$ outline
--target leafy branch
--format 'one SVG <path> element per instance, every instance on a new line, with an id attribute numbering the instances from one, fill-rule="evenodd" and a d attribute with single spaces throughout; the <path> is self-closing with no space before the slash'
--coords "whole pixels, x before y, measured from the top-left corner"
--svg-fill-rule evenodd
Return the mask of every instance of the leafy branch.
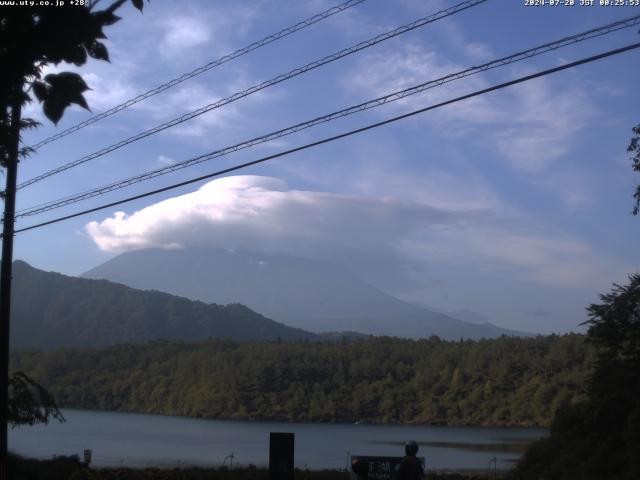
<path id="1" fill-rule="evenodd" d="M 58 408 L 52 395 L 42 386 L 22 372 L 16 372 L 9 380 L 9 400 L 8 419 L 13 427 L 20 425 L 32 425 L 40 423 L 47 424 L 51 418 L 63 422 L 65 421 L 64 417 Z"/>

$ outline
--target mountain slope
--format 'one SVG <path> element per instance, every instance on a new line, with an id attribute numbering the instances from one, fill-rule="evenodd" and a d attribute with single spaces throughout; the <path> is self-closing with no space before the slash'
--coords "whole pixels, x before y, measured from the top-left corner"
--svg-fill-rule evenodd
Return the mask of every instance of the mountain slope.
<path id="1" fill-rule="evenodd" d="M 295 327 L 316 332 L 347 331 L 415 338 L 437 335 L 447 339 L 495 337 L 504 334 L 519 334 L 490 324 L 474 325 L 428 309 L 412 305 L 385 293 L 366 283 L 346 270 L 328 262 L 284 255 L 270 255 L 245 251 L 234 252 L 213 248 L 198 248 L 186 250 L 172 250 L 150 249 L 124 253 L 85 273 L 84 277 L 106 279 L 140 289 L 153 289 L 207 302 L 224 303 L 239 302 L 269 317 Z"/>
<path id="2" fill-rule="evenodd" d="M 485 315 L 466 309 L 459 309 L 457 310 L 452 310 L 447 314 L 453 317 L 466 322 L 476 324 L 484 324 L 489 323 L 489 319 Z"/>
<path id="3" fill-rule="evenodd" d="M 319 339 L 316 335 L 286 326 L 268 319 L 240 304 L 212 305 L 156 291 L 140 291 L 104 280 L 92 280 L 72 277 L 36 269 L 21 261 L 15 261 L 14 266 L 11 339 L 13 349 L 33 348 L 46 349 L 64 346 L 73 347 L 89 347 L 104 346 L 126 342 L 137 342 L 158 339 L 185 341 L 200 341 L 211 337 L 245 341 Z"/>

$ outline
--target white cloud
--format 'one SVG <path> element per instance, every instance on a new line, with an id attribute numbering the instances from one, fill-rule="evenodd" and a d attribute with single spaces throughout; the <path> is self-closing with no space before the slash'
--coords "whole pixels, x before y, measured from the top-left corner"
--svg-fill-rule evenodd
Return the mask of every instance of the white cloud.
<path id="1" fill-rule="evenodd" d="M 155 121 L 166 121 L 184 114 L 190 113 L 207 105 L 214 103 L 226 95 L 217 93 L 212 89 L 197 83 L 193 83 L 187 86 L 179 87 L 168 92 L 160 99 L 145 102 L 140 109 L 148 113 Z M 192 138 L 205 136 L 211 133 L 212 129 L 219 129 L 238 122 L 240 115 L 237 105 L 231 104 L 204 113 L 184 123 L 171 128 L 167 133 L 175 136 Z"/>
<path id="2" fill-rule="evenodd" d="M 551 174 L 534 183 L 551 192 L 559 198 L 566 207 L 572 210 L 578 209 L 593 205 L 595 201 L 594 192 L 588 186 L 593 183 L 591 178 L 581 171 L 575 171 L 571 172 L 559 172 Z"/>
<path id="3" fill-rule="evenodd" d="M 272 92 L 259 91 L 247 97 L 212 109 L 164 131 L 164 134 L 192 141 L 196 139 L 208 147 L 212 142 L 218 147 L 223 146 L 220 142 L 227 138 L 238 138 L 240 134 L 247 132 L 262 118 L 256 112 L 277 98 L 279 94 Z M 147 116 L 146 127 L 156 126 L 160 123 L 194 112 L 245 89 L 256 82 L 248 77 L 237 67 L 233 72 L 233 79 L 225 82 L 223 87 L 214 88 L 201 81 L 193 80 L 165 92 L 160 96 L 153 97 L 143 102 L 132 107 Z"/>
<path id="4" fill-rule="evenodd" d="M 579 284 L 584 281 L 584 275 L 594 273 L 594 267 L 593 262 L 585 261 L 593 253 L 589 245 L 584 242 L 560 236 L 553 238 L 544 237 L 532 234 L 501 232 L 497 235 L 495 231 L 488 230 L 483 232 L 476 232 L 470 243 L 473 249 L 491 259 L 500 260 L 526 269 L 534 276 L 545 283 L 567 285 Z"/>
<path id="5" fill-rule="evenodd" d="M 332 16 L 323 22 L 326 28 L 334 28 L 337 33 L 346 37 L 360 41 L 364 38 L 396 28 L 397 24 L 390 22 L 385 22 L 386 19 L 370 14 L 365 5 L 357 5 Z M 337 3 L 330 0 L 312 0 L 305 2 L 294 2 L 295 8 L 301 9 L 300 18 L 317 14 L 317 13 L 336 6 Z"/>
<path id="6" fill-rule="evenodd" d="M 506 97 L 512 101 L 510 122 L 502 124 L 494 136 L 498 150 L 516 168 L 531 172 L 542 171 L 556 160 L 567 154 L 581 131 L 587 127 L 595 112 L 595 108 L 590 100 L 590 96 L 574 83 L 570 89 L 563 88 L 554 90 L 554 83 L 545 79 L 539 79 L 514 88 Z"/>
<path id="7" fill-rule="evenodd" d="M 122 103 L 138 95 L 140 91 L 128 77 L 123 69 L 118 69 L 118 72 L 100 73 L 94 71 L 92 72 L 82 73 L 82 77 L 91 88 L 85 95 L 92 111 L 97 112 L 104 111 Z"/>
<path id="8" fill-rule="evenodd" d="M 508 210 L 497 194 L 476 175 L 468 171 L 465 176 L 435 168 L 424 168 L 417 172 L 402 171 L 396 167 L 394 174 L 390 176 L 388 165 L 370 160 L 361 166 L 361 170 L 355 175 L 351 187 L 355 192 L 365 195 L 377 194 L 393 198 L 408 200 L 442 209 L 450 209 L 456 211 L 474 211 L 481 210 L 494 212 L 499 211 L 504 212 Z"/>
<path id="9" fill-rule="evenodd" d="M 196 16 L 184 16 L 167 17 L 162 22 L 162 26 L 166 29 L 160 45 L 161 54 L 169 57 L 179 55 L 183 55 L 188 49 L 205 44 L 211 39 L 211 26 L 204 18 Z"/>
<path id="10" fill-rule="evenodd" d="M 589 243 L 561 232 L 526 228 L 518 224 L 498 221 L 492 223 L 461 225 L 453 229 L 440 229 L 435 236 L 432 232 L 421 232 L 418 236 L 404 238 L 402 248 L 413 256 L 427 262 L 436 261 L 440 264 L 463 267 L 476 273 L 481 272 L 489 282 L 522 281 L 557 287 L 601 289 L 612 281 L 624 278 L 625 267 L 595 252 Z"/>
<path id="11" fill-rule="evenodd" d="M 159 155 L 157 158 L 158 163 L 165 166 L 172 165 L 177 162 L 176 161 L 176 160 L 170 157 L 163 155 Z"/>
<path id="12" fill-rule="evenodd" d="M 214 180 L 194 192 L 160 202 L 128 215 L 120 211 L 100 222 L 91 222 L 84 227 L 92 239 L 104 251 L 121 251 L 151 247 L 176 248 L 203 245 L 231 248 L 244 248 L 332 259 L 338 263 L 385 265 L 406 261 L 415 263 L 448 265 L 472 264 L 486 273 L 488 278 L 497 273 L 544 284 L 579 287 L 589 286 L 611 277 L 611 267 L 605 267 L 604 259 L 598 258 L 586 242 L 555 232 L 542 231 L 535 233 L 533 227 L 515 223 L 490 211 L 433 207 L 429 204 L 382 198 L 290 189 L 283 181 L 271 177 L 235 176 Z"/>
<path id="13" fill-rule="evenodd" d="M 487 45 L 480 42 L 465 42 L 464 47 L 468 56 L 475 61 L 485 63 L 496 57 L 496 56 L 492 49 Z"/>
<path id="14" fill-rule="evenodd" d="M 514 168 L 528 172 L 541 172 L 567 153 L 579 134 L 593 118 L 596 110 L 589 94 L 574 81 L 564 86 L 546 79 L 538 79 L 516 87 L 453 104 L 422 116 L 439 134 L 451 137 L 472 136 L 496 152 Z M 362 58 L 352 73 L 346 76 L 345 85 L 349 91 L 368 98 L 381 95 L 439 78 L 466 69 L 468 65 L 457 64 L 442 57 L 437 53 L 421 45 L 407 44 L 393 51 L 388 50 Z M 474 75 L 396 102 L 394 107 L 406 111 L 437 103 L 490 86 L 483 76 Z M 474 56 L 484 55 L 481 44 L 473 44 Z M 512 71 L 510 78 L 523 74 Z"/>
<path id="15" fill-rule="evenodd" d="M 160 55 L 174 61 L 188 60 L 198 58 L 200 53 L 205 54 L 211 60 L 216 57 L 232 52 L 239 46 L 238 42 L 243 41 L 254 20 L 260 16 L 260 5 L 244 5 L 239 2 L 228 2 L 216 6 L 208 4 L 206 10 L 193 5 L 181 5 L 178 9 L 172 8 L 154 23 L 161 31 L 162 40 L 157 45 Z"/>
<path id="16" fill-rule="evenodd" d="M 388 250 L 394 239 L 407 233 L 416 226 L 415 218 L 420 218 L 419 225 L 453 224 L 464 219 L 467 214 L 433 208 L 427 205 L 321 192 L 290 190 L 285 183 L 275 178 L 252 176 L 234 176 L 211 181 L 195 192 L 166 200 L 129 215 L 119 212 L 101 222 L 90 222 L 85 229 L 102 250 L 115 251 L 149 247 L 186 246 L 204 243 L 228 248 L 264 246 L 272 249 L 325 252 L 334 248 L 351 249 Z"/>

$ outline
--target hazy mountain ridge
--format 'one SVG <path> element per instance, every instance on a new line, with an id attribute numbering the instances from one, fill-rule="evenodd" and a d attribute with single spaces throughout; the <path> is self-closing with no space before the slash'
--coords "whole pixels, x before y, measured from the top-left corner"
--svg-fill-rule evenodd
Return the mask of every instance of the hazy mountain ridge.
<path id="1" fill-rule="evenodd" d="M 479 324 L 490 324 L 489 318 L 477 312 L 471 310 L 465 309 L 459 309 L 448 312 L 448 315 L 468 323 Z"/>
<path id="2" fill-rule="evenodd" d="M 234 252 L 216 248 L 193 248 L 186 250 L 147 249 L 124 253 L 83 274 L 86 278 L 105 279 L 124 284 L 134 288 L 158 290 L 204 302 L 226 303 L 237 302 L 285 324 L 313 332 L 350 331 L 367 334 L 419 338 L 437 335 L 446 339 L 467 338 L 471 339 L 496 337 L 502 335 L 526 335 L 489 324 L 481 325 L 465 322 L 447 315 L 408 303 L 381 291 L 360 279 L 345 269 L 327 262 L 299 257 L 240 251 Z"/>
<path id="3" fill-rule="evenodd" d="M 298 340 L 321 340 L 323 337 L 273 321 L 239 304 L 220 305 L 203 303 L 157 291 L 142 291 L 104 280 L 94 280 L 67 276 L 57 273 L 40 271 L 21 261 L 15 261 L 14 266 L 11 341 L 13 349 L 35 348 L 44 349 L 63 347 L 96 347 L 128 342 L 140 342 L 159 339 L 178 341 L 200 341 L 210 338 L 221 338 L 239 341 Z"/>

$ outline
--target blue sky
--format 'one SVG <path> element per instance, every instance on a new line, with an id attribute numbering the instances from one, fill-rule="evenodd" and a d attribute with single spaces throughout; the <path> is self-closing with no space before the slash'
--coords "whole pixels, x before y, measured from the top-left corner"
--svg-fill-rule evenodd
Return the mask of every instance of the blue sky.
<path id="1" fill-rule="evenodd" d="M 630 214 L 636 182 L 626 150 L 632 126 L 638 123 L 640 53 L 635 51 L 464 102 L 249 169 L 201 188 L 204 182 L 16 236 L 15 256 L 37 267 L 77 275 L 123 251 L 135 248 L 204 245 L 282 252 L 328 259 L 346 266 L 371 283 L 402 298 L 445 310 L 472 309 L 504 327 L 543 333 L 579 330 L 587 304 L 640 267 L 637 245 L 640 220 Z M 493 0 L 315 70 L 19 191 L 18 209 L 79 192 L 216 149 L 403 88 L 616 20 L 640 13 L 635 7 L 525 7 L 521 1 Z M 92 89 L 86 97 L 96 114 L 170 79 L 334 5 L 327 0 L 230 2 L 153 0 L 141 15 L 128 4 L 120 11 L 124 19 L 107 31 L 111 63 L 92 61 L 79 70 Z M 457 3 L 452 1 L 368 0 L 354 8 L 208 72 L 118 114 L 46 146 L 20 165 L 19 181 L 27 179 L 182 114 L 368 38 Z M 168 175 L 67 208 L 19 221 L 18 228 L 223 168 L 405 112 L 525 74 L 638 41 L 638 26 L 463 80 L 406 99 Z M 44 119 L 42 127 L 24 137 L 28 145 L 89 117 L 91 113 L 73 107 L 56 127 Z M 38 104 L 28 106 L 26 114 L 41 119 Z"/>

